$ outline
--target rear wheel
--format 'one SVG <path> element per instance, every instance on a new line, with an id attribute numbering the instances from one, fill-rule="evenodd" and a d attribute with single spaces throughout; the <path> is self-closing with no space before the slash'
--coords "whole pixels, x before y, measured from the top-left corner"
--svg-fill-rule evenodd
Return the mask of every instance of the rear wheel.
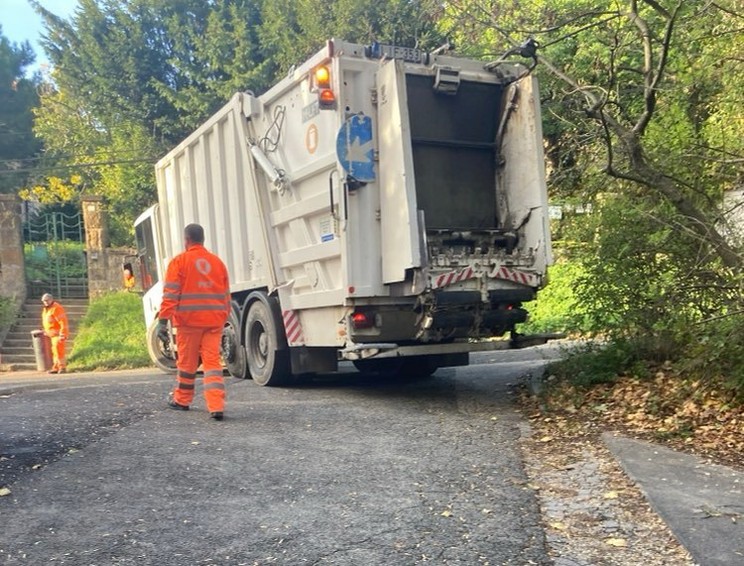
<path id="1" fill-rule="evenodd" d="M 220 353 L 224 364 L 232 377 L 243 379 L 248 377 L 248 370 L 245 351 L 240 342 L 240 326 L 238 316 L 232 308 L 223 330 Z"/>
<path id="2" fill-rule="evenodd" d="M 148 353 L 153 363 L 161 370 L 166 373 L 175 373 L 177 368 L 176 363 L 176 355 L 173 349 L 173 345 L 172 341 L 165 342 L 158 338 L 157 334 L 158 328 L 158 320 L 156 319 L 150 326 L 147 331 L 147 341 Z"/>
<path id="3" fill-rule="evenodd" d="M 259 298 L 251 303 L 248 312 L 245 330 L 245 353 L 250 374 L 256 384 L 263 386 L 277 386 L 287 384 L 291 378 L 288 350 L 283 328 L 280 324 L 277 313 L 278 305 L 274 306 L 275 300 L 262 293 Z"/>

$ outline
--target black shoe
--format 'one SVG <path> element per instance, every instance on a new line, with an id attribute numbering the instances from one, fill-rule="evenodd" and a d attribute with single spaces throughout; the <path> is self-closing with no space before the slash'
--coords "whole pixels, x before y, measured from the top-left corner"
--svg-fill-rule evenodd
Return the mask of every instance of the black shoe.
<path id="1" fill-rule="evenodd" d="M 49 374 L 58 374 L 59 372 L 59 370 L 55 369 L 53 369 L 46 372 Z"/>
<path id="2" fill-rule="evenodd" d="M 211 412 L 209 417 L 217 421 L 221 421 L 224 419 L 224 415 L 222 411 L 219 411 L 215 412 Z"/>
<path id="3" fill-rule="evenodd" d="M 182 405 L 172 400 L 168 402 L 168 405 L 171 409 L 178 410 L 188 411 L 190 407 L 188 406 Z"/>

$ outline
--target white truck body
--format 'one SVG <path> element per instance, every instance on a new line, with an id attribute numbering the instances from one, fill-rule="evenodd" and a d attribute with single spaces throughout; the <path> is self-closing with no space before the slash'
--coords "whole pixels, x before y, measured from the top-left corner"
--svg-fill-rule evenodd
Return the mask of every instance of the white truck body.
<path id="1" fill-rule="evenodd" d="M 536 81 L 522 66 L 503 63 L 488 69 L 483 62 L 396 48 L 362 46 L 335 40 L 261 96 L 241 92 L 156 164 L 158 203 L 136 221 L 148 327 L 153 327 L 162 295 L 162 282 L 168 261 L 183 250 L 183 226 L 196 221 L 205 228 L 205 246 L 223 259 L 230 273 L 238 349 L 250 348 L 246 327 L 247 311 L 259 292 L 273 298 L 281 314 L 280 344 L 289 352 L 294 374 L 330 367 L 332 360 L 461 353 L 491 347 L 476 341 L 513 332 L 515 323 L 525 320 L 520 304 L 532 298 L 545 281 L 546 268 L 552 261 L 539 100 Z M 321 66 L 330 72 L 329 85 L 315 75 Z M 453 364 L 468 363 L 460 356 Z M 449 365 L 442 356 L 437 365 Z"/>

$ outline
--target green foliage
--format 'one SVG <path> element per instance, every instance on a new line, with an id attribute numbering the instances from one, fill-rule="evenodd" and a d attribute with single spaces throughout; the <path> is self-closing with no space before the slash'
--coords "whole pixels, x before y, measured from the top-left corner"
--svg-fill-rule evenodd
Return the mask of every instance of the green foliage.
<path id="1" fill-rule="evenodd" d="M 83 242 L 63 241 L 44 243 L 24 243 L 25 268 L 26 276 L 28 281 L 47 280 L 51 273 L 59 273 L 61 277 L 72 278 L 85 278 L 87 274 L 87 266 L 84 253 L 84 246 Z"/>
<path id="2" fill-rule="evenodd" d="M 553 375 L 562 381 L 566 381 L 580 387 L 590 387 L 597 384 L 614 382 L 619 375 L 629 374 L 644 378 L 648 372 L 643 362 L 645 351 L 641 343 L 624 340 L 619 340 L 608 343 L 588 342 L 568 352 L 566 357 L 560 361 L 552 363 L 547 367 L 546 372 Z"/>
<path id="3" fill-rule="evenodd" d="M 664 202 L 650 203 L 630 195 L 608 195 L 596 202 L 592 213 L 574 218 L 566 230 L 575 240 L 586 244 L 575 249 L 573 261 L 581 264 L 581 272 L 575 283 L 575 297 L 585 310 L 587 330 L 597 333 L 608 333 L 623 336 L 646 336 L 650 334 L 665 334 L 711 316 L 725 308 L 736 298 L 736 287 L 731 285 L 731 275 L 712 259 L 710 249 L 688 228 L 688 220 L 675 214 L 671 206 Z"/>
<path id="4" fill-rule="evenodd" d="M 6 330 L 10 328 L 15 320 L 17 312 L 15 303 L 12 298 L 0 296 L 0 336 Z"/>
<path id="5" fill-rule="evenodd" d="M 548 269 L 548 285 L 538 293 L 537 300 L 523 304 L 530 315 L 527 323 L 520 325 L 519 331 L 526 334 L 535 333 L 584 333 L 589 331 L 588 308 L 578 300 L 575 291 L 578 280 L 586 275 L 582 266 L 579 262 L 559 261 Z"/>
<path id="6" fill-rule="evenodd" d="M 45 142 L 47 150 L 37 177 L 62 176 L 59 171 L 76 171 L 82 179 L 69 199 L 76 200 L 82 193 L 106 196 L 109 207 L 112 245 L 128 245 L 133 241 L 132 224 L 137 215 L 155 200 L 154 162 L 239 90 L 265 88 L 269 71 L 257 44 L 258 0 L 128 0 L 121 2 L 82 0 L 71 20 L 62 20 L 36 2 L 31 2 L 43 17 L 47 30 L 44 46 L 55 69 L 42 88 L 41 104 L 36 113 L 35 131 Z M 40 177 L 33 184 L 48 185 Z"/>
<path id="7" fill-rule="evenodd" d="M 146 367 L 151 364 L 145 343 L 145 328 L 141 300 L 137 294 L 119 292 L 106 295 L 93 301 L 80 325 L 70 357 L 69 368 L 76 371 Z"/>
<path id="8" fill-rule="evenodd" d="M 710 382 L 721 382 L 735 394 L 740 402 L 744 402 L 744 305 L 740 304 L 740 308 L 728 314 L 687 329 L 685 346 L 682 352 L 680 367 L 690 374 Z"/>
<path id="9" fill-rule="evenodd" d="M 4 36 L 0 26 L 0 193 L 14 192 L 24 184 L 31 158 L 40 150 L 40 143 L 34 136 L 32 130 L 32 115 L 31 110 L 38 102 L 35 80 L 30 80 L 24 77 L 24 70 L 34 62 L 34 54 L 28 41 L 19 45 L 11 42 Z"/>
<path id="10" fill-rule="evenodd" d="M 367 44 L 377 40 L 382 43 L 429 48 L 438 46 L 442 40 L 435 27 L 436 19 L 430 2 L 423 0 L 274 0 L 263 3 L 262 22 L 259 33 L 263 48 L 268 53 L 281 74 L 322 47 L 326 39 L 337 38 L 356 43 Z"/>
<path id="11" fill-rule="evenodd" d="M 259 44 L 258 31 L 261 24 L 260 3 L 254 0 L 218 0 L 212 3 L 202 2 L 192 3 L 188 11 L 168 6 L 162 14 L 165 42 L 168 46 L 167 72 L 153 81 L 156 91 L 175 111 L 174 121 L 166 127 L 185 135 L 232 97 L 235 92 L 249 90 L 259 92 L 268 88 L 274 65 L 269 59 L 265 58 Z M 168 117 L 162 117 L 164 126 Z"/>

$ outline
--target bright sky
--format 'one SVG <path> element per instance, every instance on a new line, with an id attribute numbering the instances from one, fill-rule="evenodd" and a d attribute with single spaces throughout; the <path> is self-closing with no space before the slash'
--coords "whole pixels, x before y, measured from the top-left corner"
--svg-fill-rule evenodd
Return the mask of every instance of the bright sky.
<path id="1" fill-rule="evenodd" d="M 47 63 L 47 58 L 38 42 L 41 35 L 44 31 L 41 19 L 31 7 L 27 0 L 0 0 L 0 26 L 2 26 L 2 33 L 12 42 L 19 43 L 23 41 L 29 41 L 37 54 L 36 63 L 32 69 L 26 71 L 31 74 L 42 64 Z M 40 0 L 39 2 L 44 8 L 59 16 L 66 18 L 70 16 L 78 4 L 78 0 Z"/>

